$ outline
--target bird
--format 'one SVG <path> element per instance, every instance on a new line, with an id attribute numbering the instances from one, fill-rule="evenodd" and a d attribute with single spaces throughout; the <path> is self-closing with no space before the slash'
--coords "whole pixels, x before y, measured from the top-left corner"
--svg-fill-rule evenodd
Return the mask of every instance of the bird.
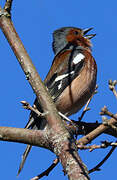
<path id="1" fill-rule="evenodd" d="M 52 46 L 55 56 L 50 69 L 44 81 L 44 83 L 48 90 L 56 106 L 57 110 L 63 114 L 67 117 L 79 111 L 87 102 L 92 95 L 95 90 L 97 77 L 97 67 L 96 62 L 92 55 L 92 44 L 90 39 L 94 37 L 97 34 L 86 34 L 94 28 L 89 28 L 83 29 L 75 27 L 63 27 L 58 29 L 53 32 L 53 41 Z M 31 111 L 30 115 L 29 120 L 25 128 L 30 129 L 44 129 L 46 122 L 44 118 L 38 117 L 35 113 Z M 21 171 L 32 146 L 28 144 L 22 158 L 18 172 L 18 176 Z M 39 111 L 43 112 L 40 103 L 35 99 L 34 104 Z"/>

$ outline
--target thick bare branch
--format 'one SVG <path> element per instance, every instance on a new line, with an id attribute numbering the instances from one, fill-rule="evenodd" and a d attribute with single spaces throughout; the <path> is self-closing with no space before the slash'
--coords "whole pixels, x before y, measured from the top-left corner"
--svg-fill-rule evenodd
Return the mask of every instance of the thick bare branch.
<path id="1" fill-rule="evenodd" d="M 45 112 L 49 112 L 46 117 L 49 125 L 53 126 L 57 126 L 58 122 L 60 124 L 62 124 L 62 121 L 58 114 L 55 106 L 46 88 L 41 80 L 39 75 L 31 60 L 20 39 L 16 31 L 10 18 L 9 18 L 4 15 L 6 11 L 0 8 L 0 15 L 1 13 L 0 20 L 0 27 L 8 41 L 13 51 L 17 58 L 17 59 L 21 66 L 26 76 L 26 78 L 29 82 L 38 99 L 38 100 L 41 104 L 44 111 Z M 62 128 L 64 127 L 63 125 Z M 60 129 L 60 126 L 59 127 Z"/>
<path id="2" fill-rule="evenodd" d="M 36 130 L 29 130 L 21 128 L 5 127 L 0 127 L 0 140 L 3 141 L 17 142 L 20 143 L 28 144 L 32 145 L 46 148 L 50 149 L 50 147 L 46 138 L 46 135 L 44 131 Z"/>
<path id="3" fill-rule="evenodd" d="M 103 124 L 102 124 L 99 126 L 94 130 L 85 136 L 81 138 L 76 142 L 79 144 L 83 144 L 84 145 L 89 143 L 94 139 L 104 132 L 110 128 L 111 127 Z M 117 123 L 116 119 L 114 118 L 111 118 L 108 122 L 109 125 L 113 124 L 113 125 Z M 117 114 L 115 114 L 115 118 L 117 116 Z"/>

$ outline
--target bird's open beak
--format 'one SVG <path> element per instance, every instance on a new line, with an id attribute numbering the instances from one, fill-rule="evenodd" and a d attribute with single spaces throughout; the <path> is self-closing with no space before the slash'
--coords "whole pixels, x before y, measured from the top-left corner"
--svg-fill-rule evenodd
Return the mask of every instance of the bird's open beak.
<path id="1" fill-rule="evenodd" d="M 95 36 L 97 35 L 95 34 L 86 35 L 89 31 L 93 29 L 94 28 L 87 28 L 83 30 L 83 35 L 85 35 L 85 38 L 90 39 L 94 37 Z"/>

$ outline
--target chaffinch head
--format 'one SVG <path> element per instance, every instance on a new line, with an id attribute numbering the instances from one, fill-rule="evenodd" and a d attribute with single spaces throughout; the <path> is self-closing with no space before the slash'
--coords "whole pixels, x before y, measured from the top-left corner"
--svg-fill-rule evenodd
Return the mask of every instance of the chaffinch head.
<path id="1" fill-rule="evenodd" d="M 96 63 L 91 53 L 91 47 L 92 45 L 90 39 L 96 35 L 94 34 L 86 35 L 92 28 L 87 29 L 83 29 L 72 27 L 64 27 L 54 31 L 53 36 L 53 50 L 55 54 L 54 61 L 53 59 L 52 65 L 44 81 L 44 83 L 48 89 L 49 92 L 52 98 L 55 103 L 58 110 L 59 111 L 67 116 L 68 116 L 75 113 L 81 109 L 85 104 L 91 96 L 95 89 L 96 84 L 97 72 L 97 68 Z M 38 129 L 43 129 L 45 122 L 43 118 L 41 122 L 34 112 L 31 112 L 30 116 L 29 121 L 25 128 Z M 28 145 L 23 155 L 23 157 L 18 173 L 19 174 L 21 170 L 22 169 L 27 156 L 32 146 Z M 41 110 L 41 105 L 37 102 L 37 98 L 34 103 L 39 110 Z"/>

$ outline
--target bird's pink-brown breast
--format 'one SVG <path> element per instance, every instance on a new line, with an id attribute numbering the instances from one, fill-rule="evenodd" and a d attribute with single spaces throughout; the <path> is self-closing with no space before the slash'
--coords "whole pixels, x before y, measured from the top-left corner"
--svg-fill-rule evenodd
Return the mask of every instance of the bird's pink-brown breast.
<path id="1" fill-rule="evenodd" d="M 91 53 L 86 50 L 83 52 L 84 58 L 84 62 L 85 60 L 84 66 L 81 71 L 79 75 L 72 81 L 71 85 L 67 87 L 59 97 L 56 103 L 57 109 L 61 112 L 67 115 L 68 116 L 74 113 L 75 113 L 81 109 L 86 103 L 91 96 L 95 89 L 96 84 L 97 72 L 97 66 L 95 61 L 91 54 Z"/>

